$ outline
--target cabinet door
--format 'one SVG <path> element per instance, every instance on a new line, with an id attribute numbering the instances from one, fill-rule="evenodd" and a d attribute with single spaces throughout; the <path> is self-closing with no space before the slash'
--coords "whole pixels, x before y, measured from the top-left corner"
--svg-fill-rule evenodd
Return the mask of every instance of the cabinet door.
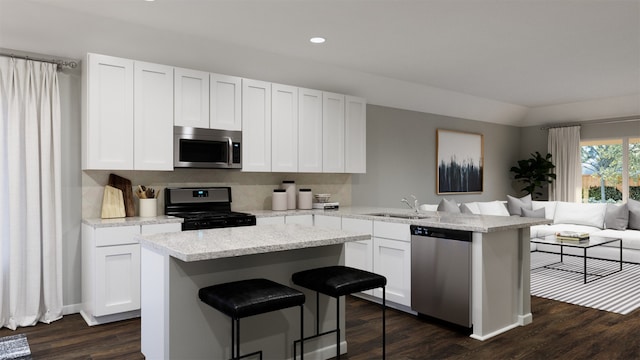
<path id="1" fill-rule="evenodd" d="M 342 223 L 341 217 L 337 216 L 314 215 L 313 223 L 314 221 L 314 226 L 340 230 L 342 228 L 341 221 Z"/>
<path id="2" fill-rule="evenodd" d="M 345 170 L 344 152 L 345 116 L 345 95 L 323 92 L 323 99 L 323 155 L 322 159 L 323 163 L 323 172 L 327 173 L 343 173 Z"/>
<path id="3" fill-rule="evenodd" d="M 128 170 L 132 170 L 134 166 L 133 156 L 134 152 L 134 125 L 133 100 L 134 78 L 133 74 L 134 64 L 133 60 L 124 59 L 96 54 L 88 54 L 85 78 L 85 108 L 83 112 L 83 169 Z"/>
<path id="4" fill-rule="evenodd" d="M 410 242 L 374 237 L 373 242 L 373 272 L 387 277 L 386 295 L 386 299 L 401 305 L 411 306 L 411 272 L 410 274 L 411 263 Z M 374 289 L 373 294 L 377 297 L 382 298 L 382 293 L 381 289 Z"/>
<path id="5" fill-rule="evenodd" d="M 95 311 L 94 316 L 102 316 L 140 309 L 140 245 L 136 244 L 126 245 L 99 247 L 96 248 L 95 267 Z"/>
<path id="6" fill-rule="evenodd" d="M 298 88 L 279 84 L 272 84 L 272 145 L 272 172 L 298 172 Z"/>
<path id="7" fill-rule="evenodd" d="M 373 270 L 373 240 L 364 240 L 360 241 L 350 242 L 345 243 L 345 265 L 359 269 L 372 272 Z M 343 218 L 342 221 L 342 230 L 371 234 L 373 229 L 372 221 L 359 219 Z M 373 289 L 362 292 L 369 295 L 373 295 Z"/>
<path id="8" fill-rule="evenodd" d="M 350 173 L 366 173 L 366 102 L 364 99 L 351 96 L 345 96 L 345 172 Z"/>
<path id="9" fill-rule="evenodd" d="M 210 76 L 210 99 L 209 103 L 210 109 L 210 117 L 209 124 L 210 128 L 226 130 L 241 130 L 241 78 L 213 73 Z"/>
<path id="10" fill-rule="evenodd" d="M 242 159 L 242 170 L 246 171 L 267 172 L 271 172 L 271 84 L 266 82 L 246 79 L 242 79 L 242 84 L 243 88 L 242 93 L 242 136 L 243 140 Z"/>
<path id="11" fill-rule="evenodd" d="M 134 69 L 134 131 L 135 137 L 134 166 L 135 170 L 173 170 L 173 97 L 174 83 L 173 67 L 163 65 L 141 62 L 135 62 Z"/>
<path id="12" fill-rule="evenodd" d="M 200 71 L 179 68 L 175 68 L 174 111 L 174 125 L 181 126 L 205 128 L 209 128 L 209 73 Z"/>
<path id="13" fill-rule="evenodd" d="M 323 139 L 322 110 L 323 96 L 321 91 L 300 88 L 299 91 L 298 146 L 298 171 L 307 173 L 322 172 L 322 151 Z"/>

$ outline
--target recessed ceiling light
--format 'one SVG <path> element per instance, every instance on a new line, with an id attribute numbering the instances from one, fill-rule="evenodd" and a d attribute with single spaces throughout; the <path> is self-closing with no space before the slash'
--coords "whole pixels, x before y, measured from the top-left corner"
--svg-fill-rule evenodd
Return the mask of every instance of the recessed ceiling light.
<path id="1" fill-rule="evenodd" d="M 310 42 L 317 44 L 325 43 L 326 39 L 322 37 L 312 37 L 311 39 L 310 37 Z"/>

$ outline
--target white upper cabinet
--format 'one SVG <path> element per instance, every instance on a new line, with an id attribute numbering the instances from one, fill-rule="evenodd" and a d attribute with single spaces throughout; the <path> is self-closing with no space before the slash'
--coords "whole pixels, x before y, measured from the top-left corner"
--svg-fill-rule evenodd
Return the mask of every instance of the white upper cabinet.
<path id="1" fill-rule="evenodd" d="M 173 170 L 173 95 L 174 85 L 173 67 L 136 61 L 134 65 L 134 166 L 135 170 Z"/>
<path id="2" fill-rule="evenodd" d="M 298 172 L 298 87 L 276 84 L 272 84 L 272 130 L 271 134 L 272 152 L 272 172 Z"/>
<path id="3" fill-rule="evenodd" d="M 345 172 L 350 173 L 366 173 L 366 103 L 365 99 L 351 96 L 345 96 Z"/>
<path id="4" fill-rule="evenodd" d="M 210 76 L 210 99 L 209 103 L 210 111 L 209 127 L 214 129 L 231 130 L 241 130 L 242 125 L 241 110 L 241 84 L 242 79 L 237 77 L 211 73 Z"/>
<path id="5" fill-rule="evenodd" d="M 97 54 L 88 54 L 84 77 L 83 107 L 82 128 L 82 163 L 83 169 L 130 170 L 134 168 L 133 157 L 134 122 L 133 101 L 134 61 Z"/>
<path id="6" fill-rule="evenodd" d="M 209 73 L 200 71 L 180 68 L 175 68 L 174 109 L 174 125 L 181 126 L 205 128 L 209 128 Z"/>
<path id="7" fill-rule="evenodd" d="M 323 136 L 322 132 L 323 126 L 322 112 L 323 96 L 321 91 L 308 89 L 300 88 L 299 93 L 298 141 L 298 171 L 308 173 L 322 172 L 322 161 L 323 157 L 322 150 Z"/>
<path id="8" fill-rule="evenodd" d="M 247 79 L 242 79 L 242 140 L 243 144 L 242 155 L 242 171 L 271 172 L 271 83 Z"/>
<path id="9" fill-rule="evenodd" d="M 345 173 L 345 96 L 341 94 L 323 92 L 323 128 L 322 132 L 323 136 L 323 172 L 328 173 Z"/>

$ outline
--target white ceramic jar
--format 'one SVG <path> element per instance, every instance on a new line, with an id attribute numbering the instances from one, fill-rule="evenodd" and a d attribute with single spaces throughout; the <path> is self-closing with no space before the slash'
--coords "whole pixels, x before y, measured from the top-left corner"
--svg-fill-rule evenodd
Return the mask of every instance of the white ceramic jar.
<path id="1" fill-rule="evenodd" d="M 311 189 L 300 189 L 298 195 L 298 209 L 302 209 L 306 210 L 308 209 L 312 209 L 312 193 Z"/>
<path id="2" fill-rule="evenodd" d="M 293 210 L 296 209 L 296 188 L 295 181 L 290 180 L 286 180 L 282 182 L 282 184 L 281 188 L 285 190 L 286 190 L 287 198 L 287 209 Z"/>
<path id="3" fill-rule="evenodd" d="M 285 189 L 274 189 L 273 191 L 272 204 L 272 210 L 276 211 L 280 211 L 287 210 L 287 194 Z"/>

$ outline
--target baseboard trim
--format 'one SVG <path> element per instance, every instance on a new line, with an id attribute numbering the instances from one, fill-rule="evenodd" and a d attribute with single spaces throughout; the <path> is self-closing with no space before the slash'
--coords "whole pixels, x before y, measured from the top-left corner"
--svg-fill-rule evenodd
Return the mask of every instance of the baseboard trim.
<path id="1" fill-rule="evenodd" d="M 73 314 L 80 313 L 80 312 L 82 308 L 82 304 L 72 304 L 70 305 L 64 305 L 62 311 L 63 316 Z"/>

